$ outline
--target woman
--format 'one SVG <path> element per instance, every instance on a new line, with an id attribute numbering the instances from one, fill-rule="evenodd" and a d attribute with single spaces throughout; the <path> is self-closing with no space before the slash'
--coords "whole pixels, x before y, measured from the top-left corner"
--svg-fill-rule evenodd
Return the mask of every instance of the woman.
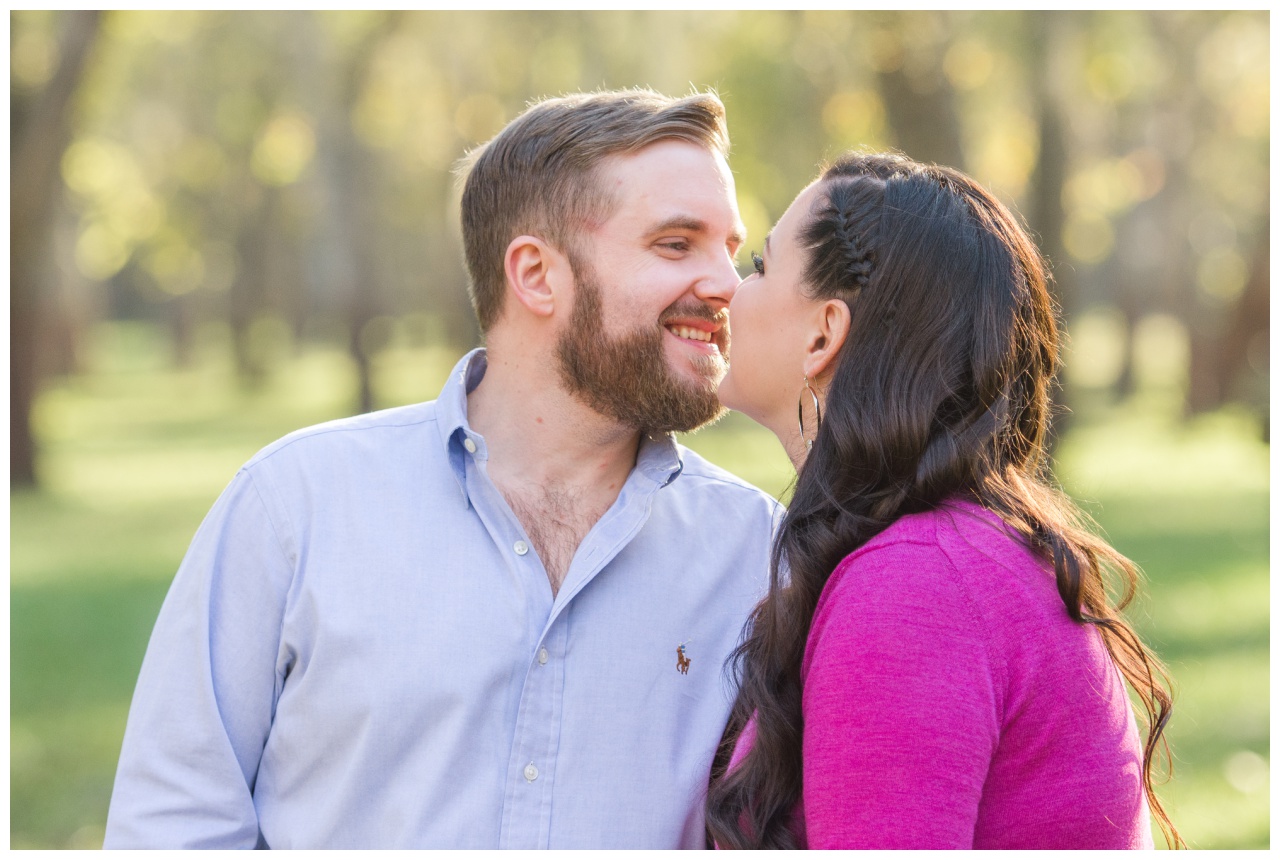
<path id="1" fill-rule="evenodd" d="M 1048 483 L 1044 446 L 1059 338 L 1041 256 L 1010 213 L 993 196 L 956 171 L 883 154 L 842 157 L 792 202 L 732 300 L 732 365 L 719 391 L 723 402 L 776 432 L 799 475 L 775 545 L 771 592 L 755 611 L 736 664 L 741 686 L 724 749 L 733 759 L 708 792 L 708 828 L 719 847 L 1152 848 L 1148 803 L 1171 842 L 1181 843 L 1152 791 L 1152 761 L 1172 706 L 1161 667 L 1118 614 L 1136 584 L 1135 566 L 1079 524 L 1084 516 Z M 1149 724 L 1145 745 L 1140 740 L 1123 681 L 1144 704 Z M 1118 572 L 1125 583 L 1125 598 L 1113 605 L 1103 579 Z"/>

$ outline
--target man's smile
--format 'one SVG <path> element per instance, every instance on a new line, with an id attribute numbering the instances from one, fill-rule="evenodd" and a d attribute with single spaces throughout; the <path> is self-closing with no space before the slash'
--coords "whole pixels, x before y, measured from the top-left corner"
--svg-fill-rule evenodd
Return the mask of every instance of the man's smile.
<path id="1" fill-rule="evenodd" d="M 702 354 L 720 356 L 727 355 L 728 343 L 727 313 L 712 313 L 707 308 L 704 312 L 694 312 L 690 310 L 666 314 L 660 322 L 668 333 L 688 347 Z"/>
<path id="2" fill-rule="evenodd" d="M 710 343 L 713 338 L 713 332 L 687 326 L 679 325 L 668 325 L 666 327 L 670 332 L 678 337 L 703 342 Z"/>

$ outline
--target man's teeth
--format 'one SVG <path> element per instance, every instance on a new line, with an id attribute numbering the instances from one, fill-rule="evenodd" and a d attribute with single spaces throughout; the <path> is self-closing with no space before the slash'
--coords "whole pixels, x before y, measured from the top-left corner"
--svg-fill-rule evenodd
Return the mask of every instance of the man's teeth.
<path id="1" fill-rule="evenodd" d="M 669 326 L 668 329 L 674 334 L 679 337 L 704 342 L 710 342 L 714 339 L 712 333 L 698 329 L 681 326 Z"/>

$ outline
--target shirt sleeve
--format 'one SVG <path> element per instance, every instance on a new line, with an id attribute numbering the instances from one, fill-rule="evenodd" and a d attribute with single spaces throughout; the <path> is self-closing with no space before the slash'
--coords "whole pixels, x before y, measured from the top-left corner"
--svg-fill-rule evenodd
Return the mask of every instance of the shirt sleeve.
<path id="1" fill-rule="evenodd" d="M 803 794 L 806 837 L 810 848 L 895 848 L 940 849 L 972 847 L 982 789 L 998 737 L 999 716 L 988 646 L 974 614 L 943 555 L 921 547 L 891 547 L 848 560 L 838 569 L 814 619 L 804 686 Z"/>
<path id="2" fill-rule="evenodd" d="M 281 681 L 280 630 L 293 568 L 288 553 L 251 474 L 242 469 L 220 497 L 197 532 L 163 604 L 145 656 L 129 714 L 108 817 L 104 848 L 253 848 L 260 844 L 260 836 L 252 793 Z"/>

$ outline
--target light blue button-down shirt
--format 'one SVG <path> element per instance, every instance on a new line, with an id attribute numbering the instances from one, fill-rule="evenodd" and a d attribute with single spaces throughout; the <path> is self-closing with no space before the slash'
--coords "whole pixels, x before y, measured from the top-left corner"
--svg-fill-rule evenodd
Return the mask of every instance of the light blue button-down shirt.
<path id="1" fill-rule="evenodd" d="M 526 532 L 486 474 L 486 441 L 466 424 L 466 395 L 485 373 L 484 352 L 478 349 L 459 362 L 437 401 L 337 421 L 294 433 L 261 451 L 236 475 L 199 529 L 173 583 L 151 638 L 131 708 L 107 824 L 106 847 L 702 847 L 704 786 L 734 693 L 722 668 L 752 607 L 764 593 L 770 537 L 780 509 L 774 500 L 664 437 L 646 439 L 616 502 L 582 540 L 556 598 Z"/>

